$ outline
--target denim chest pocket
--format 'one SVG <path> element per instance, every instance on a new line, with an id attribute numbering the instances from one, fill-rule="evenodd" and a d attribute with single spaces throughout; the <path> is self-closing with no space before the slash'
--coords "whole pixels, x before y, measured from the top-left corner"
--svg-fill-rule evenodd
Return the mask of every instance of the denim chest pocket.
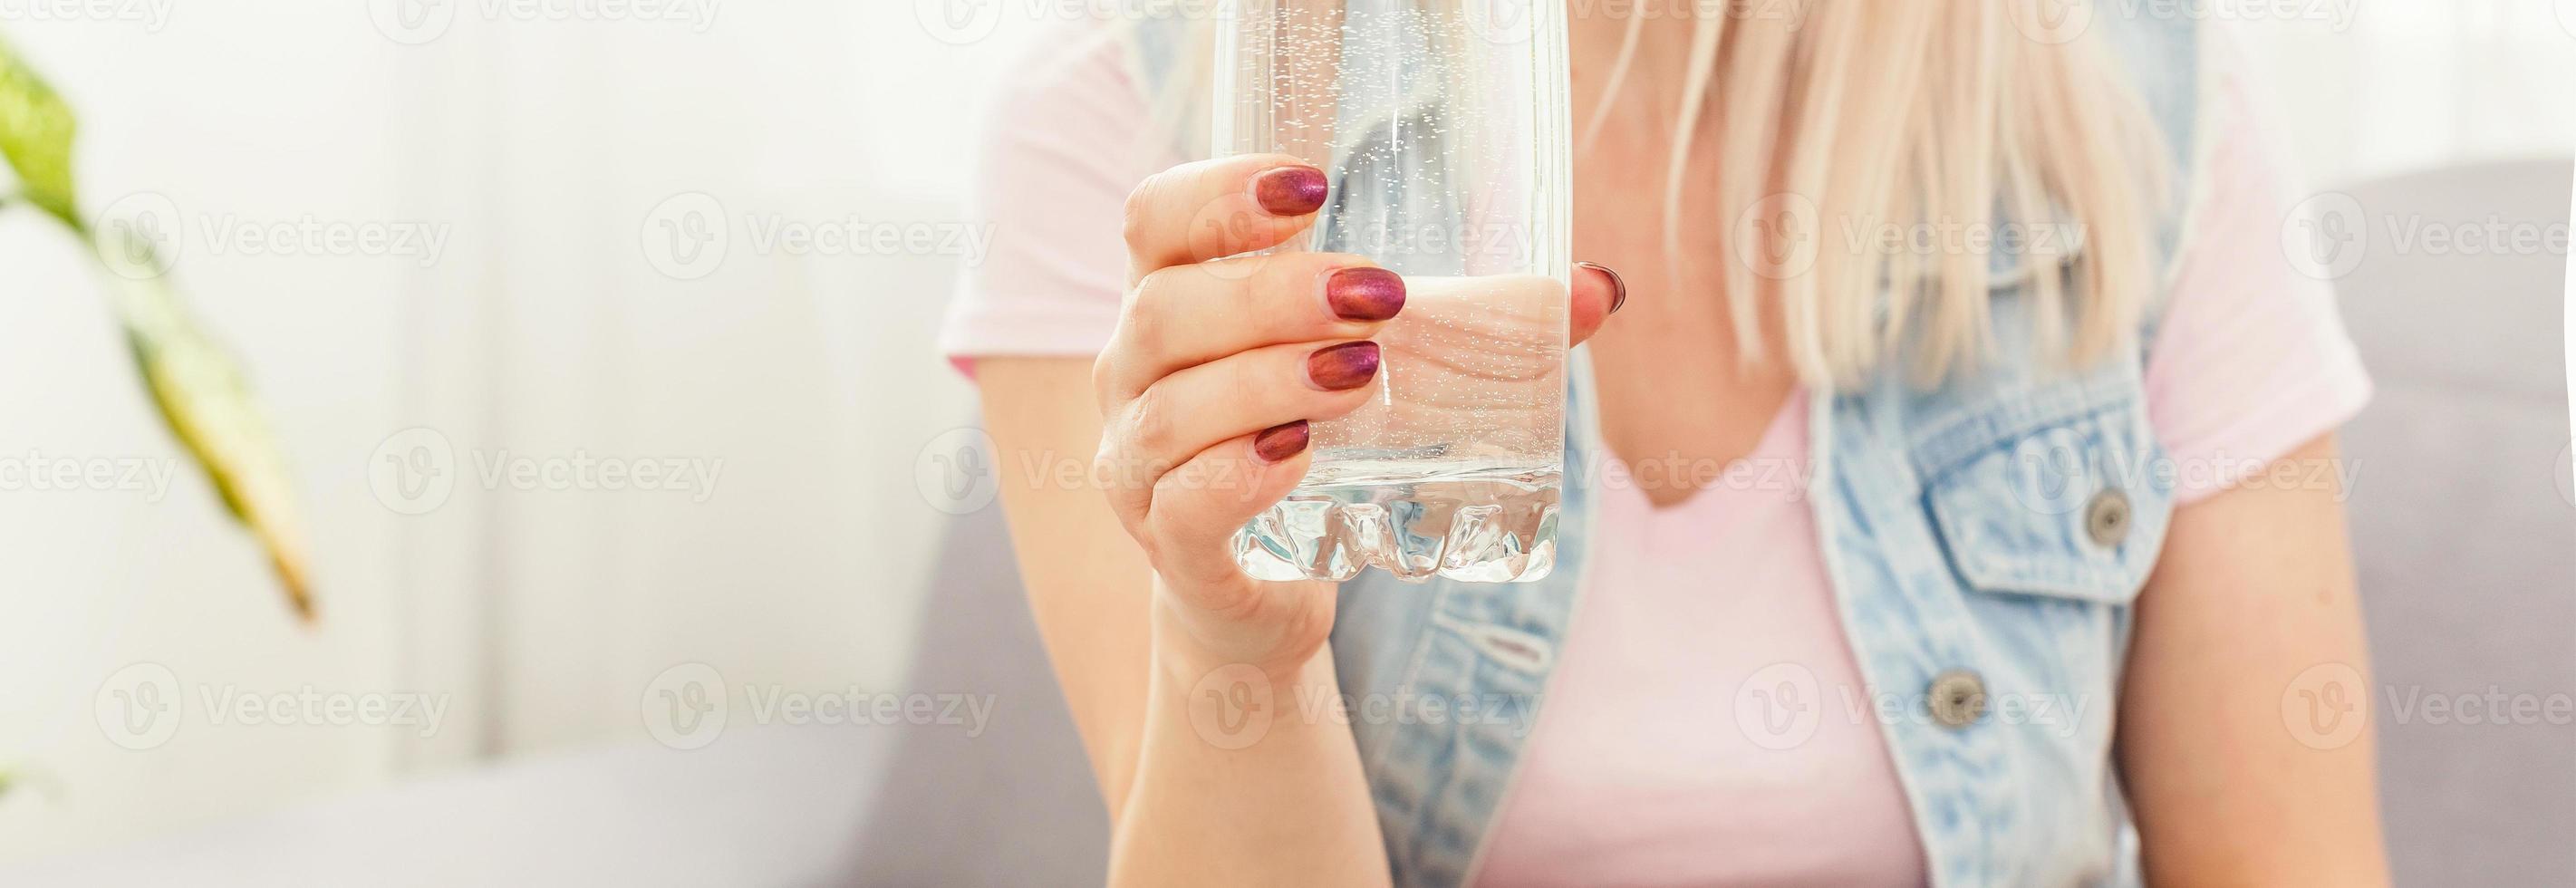
<path id="1" fill-rule="evenodd" d="M 1973 438 L 1951 442 L 1949 459 L 1927 471 L 1926 503 L 1951 565 L 1968 586 L 1981 591 L 2126 604 L 2140 591 L 2158 558 L 2172 508 L 2172 485 L 2168 474 L 2153 469 L 2162 459 L 2134 399 L 2108 406 L 2084 404 L 2082 398 L 2058 398 L 2076 405 L 2063 410 L 1998 411 L 1994 416 L 2021 415 L 2013 420 L 1978 423 Z"/>

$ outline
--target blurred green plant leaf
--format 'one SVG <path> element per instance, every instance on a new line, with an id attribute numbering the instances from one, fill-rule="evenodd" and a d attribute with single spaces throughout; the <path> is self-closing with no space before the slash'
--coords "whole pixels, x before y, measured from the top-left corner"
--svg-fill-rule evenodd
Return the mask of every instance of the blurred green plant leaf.
<path id="1" fill-rule="evenodd" d="M 74 115 L 47 83 L 22 61 L 12 47 L 0 41 L 0 155 L 4 155 L 18 177 L 23 198 L 80 232 L 87 228 L 76 212 L 76 195 L 71 174 L 71 152 L 76 126 Z"/>
<path id="2" fill-rule="evenodd" d="M 110 272 L 112 302 L 148 394 L 167 427 L 207 475 L 231 514 L 243 523 L 268 553 L 290 604 L 305 621 L 313 617 L 308 550 L 277 447 L 235 361 L 185 308 L 152 241 L 137 236 L 130 226 L 111 219 L 96 230 L 79 218 L 71 172 L 75 119 L 67 105 L 4 43 L 0 43 L 0 150 L 18 174 L 24 198 L 79 233 Z"/>
<path id="3" fill-rule="evenodd" d="M 146 387 L 166 425 L 201 465 L 227 508 L 267 550 L 290 603 L 301 619 L 313 618 L 307 546 L 278 447 L 233 357 L 192 318 L 166 277 L 110 276 L 115 306 Z M 149 258 L 153 247 L 119 224 L 96 231 L 103 249 Z"/>
<path id="4" fill-rule="evenodd" d="M 0 802 L 22 796 L 33 799 L 48 799 L 60 801 L 68 797 L 59 777 L 41 764 L 24 760 L 14 762 L 6 768 L 0 768 Z"/>

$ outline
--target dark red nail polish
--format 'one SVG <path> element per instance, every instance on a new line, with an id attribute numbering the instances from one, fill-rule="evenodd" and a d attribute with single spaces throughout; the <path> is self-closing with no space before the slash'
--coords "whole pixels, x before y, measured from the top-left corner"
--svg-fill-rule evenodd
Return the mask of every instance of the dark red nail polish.
<path id="1" fill-rule="evenodd" d="M 1614 299 L 1606 314 L 1614 315 L 1623 307 L 1628 295 L 1628 291 L 1623 278 L 1615 271 L 1605 266 L 1590 262 L 1576 262 L 1576 266 L 1596 270 L 1609 277 L 1614 286 Z"/>
<path id="2" fill-rule="evenodd" d="M 1309 376 L 1315 385 L 1327 391 L 1343 391 L 1363 386 L 1373 379 L 1380 367 L 1381 353 L 1377 342 L 1359 341 L 1330 346 L 1313 352 L 1308 359 Z"/>
<path id="3" fill-rule="evenodd" d="M 1256 454 L 1263 461 L 1274 464 L 1291 458 L 1304 451 L 1310 443 L 1309 423 L 1302 420 L 1268 429 L 1256 435 L 1253 446 Z"/>
<path id="4" fill-rule="evenodd" d="M 1290 217 L 1311 214 L 1323 207 L 1329 195 L 1329 182 L 1322 170 L 1307 166 L 1290 166 L 1270 170 L 1257 177 L 1254 186 L 1255 196 L 1265 211 L 1275 216 Z"/>
<path id="5" fill-rule="evenodd" d="M 1383 268 L 1364 267 L 1344 269 L 1333 273 L 1328 279 L 1325 287 L 1327 299 L 1332 311 L 1342 319 L 1352 321 L 1384 321 L 1395 317 L 1403 308 L 1406 297 L 1405 285 L 1400 276 Z"/>

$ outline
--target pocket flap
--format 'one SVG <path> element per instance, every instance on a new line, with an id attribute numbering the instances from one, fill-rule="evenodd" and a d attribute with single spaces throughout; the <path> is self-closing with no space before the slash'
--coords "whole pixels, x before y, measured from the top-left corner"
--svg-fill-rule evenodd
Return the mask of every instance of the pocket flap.
<path id="1" fill-rule="evenodd" d="M 2144 425 L 2129 411 L 2114 409 L 2037 427 L 1973 452 L 1931 481 L 1926 497 L 1952 566 L 1969 585 L 1979 590 L 2123 603 L 2133 600 L 2157 560 L 2172 508 L 2172 479 L 2149 469 L 2156 452 Z"/>

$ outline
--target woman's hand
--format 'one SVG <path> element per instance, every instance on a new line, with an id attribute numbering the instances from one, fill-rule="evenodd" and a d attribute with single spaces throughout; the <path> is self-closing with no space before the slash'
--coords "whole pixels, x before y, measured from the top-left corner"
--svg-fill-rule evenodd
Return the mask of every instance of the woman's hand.
<path id="1" fill-rule="evenodd" d="M 1238 570 L 1230 545 L 1236 531 L 1295 487 L 1308 469 L 1309 423 L 1341 417 L 1364 405 L 1384 357 L 1374 337 L 1407 307 L 1405 281 L 1357 255 L 1300 252 L 1242 255 L 1275 246 L 1309 228 L 1328 194 L 1322 171 L 1280 155 L 1247 155 L 1179 166 L 1149 179 L 1129 196 L 1124 231 L 1132 272 L 1119 327 L 1093 367 L 1093 386 L 1105 423 L 1094 467 L 1126 532 L 1141 546 L 1157 574 L 1156 609 L 1159 644 L 1179 644 L 1199 665 L 1246 664 L 1284 675 L 1319 651 L 1331 628 L 1333 598 L 1326 584 L 1254 582 Z M 1624 296 L 1615 274 L 1585 265 L 1576 274 L 1570 322 L 1575 342 L 1589 336 Z"/>
<path id="2" fill-rule="evenodd" d="M 1475 361 L 1509 352 L 1433 336 L 1385 337 L 1390 327 L 1411 334 L 1439 298 L 1428 285 L 1408 295 L 1404 283 L 1359 257 L 1293 253 L 1245 257 L 1306 230 L 1326 199 L 1323 175 L 1289 157 L 1251 156 L 1187 165 L 1157 175 L 1129 196 L 1124 227 L 1131 268 L 1119 327 L 1097 361 L 1039 356 L 981 358 L 975 367 L 986 423 L 1004 464 L 1051 467 L 1058 454 L 1090 452 L 1101 471 L 1091 484 L 1003 484 L 1000 494 L 1036 622 L 1097 776 L 1114 829 L 1109 882 L 1116 885 L 1384 885 L 1390 876 L 1363 767 L 1348 723 L 1309 716 L 1292 701 L 1329 698 L 1339 691 L 1327 642 L 1334 603 L 1329 583 L 1257 583 L 1240 574 L 1230 548 L 1232 534 L 1294 487 L 1309 467 L 1307 423 L 1351 414 L 1384 371 L 1512 374 L 1545 362 Z M 1605 270 L 1579 271 L 1566 321 L 1577 340 L 1589 334 L 1618 300 L 1619 284 Z M 1492 323 L 1539 325 L 1496 312 Z"/>

